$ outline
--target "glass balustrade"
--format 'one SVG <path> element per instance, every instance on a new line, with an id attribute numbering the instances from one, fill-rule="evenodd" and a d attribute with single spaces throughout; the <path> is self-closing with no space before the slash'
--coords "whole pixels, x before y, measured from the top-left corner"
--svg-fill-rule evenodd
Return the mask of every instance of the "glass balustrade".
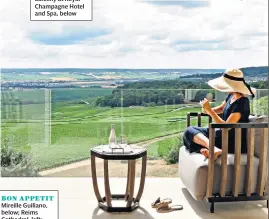
<path id="1" fill-rule="evenodd" d="M 201 112 L 199 101 L 205 98 L 209 99 L 212 106 L 216 106 L 226 98 L 226 94 L 213 90 L 183 89 L 136 89 L 72 88 L 56 88 L 54 89 L 7 89 L 1 91 L 1 108 L 2 130 L 1 147 L 14 150 L 29 155 L 35 168 L 39 170 L 49 169 L 89 158 L 90 147 L 108 144 L 111 124 L 115 124 L 116 136 L 122 136 L 129 144 L 147 147 L 150 160 L 163 161 L 163 165 L 167 165 L 166 158 L 171 148 L 179 147 L 182 143 L 180 135 L 186 129 L 186 112 Z M 250 100 L 252 113 L 258 115 L 268 115 L 268 90 L 257 90 L 256 98 Z M 208 119 L 202 119 L 202 125 L 206 127 Z M 196 121 L 192 120 L 191 124 L 196 126 Z M 80 176 L 85 176 L 82 172 Z"/>

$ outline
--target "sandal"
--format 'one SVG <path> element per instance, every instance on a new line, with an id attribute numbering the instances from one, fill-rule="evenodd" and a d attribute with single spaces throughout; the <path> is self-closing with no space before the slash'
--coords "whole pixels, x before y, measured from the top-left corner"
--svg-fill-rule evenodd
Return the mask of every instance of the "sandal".
<path id="1" fill-rule="evenodd" d="M 157 208 L 161 205 L 163 204 L 167 204 L 167 205 L 173 202 L 172 201 L 170 198 L 166 198 L 162 200 L 161 201 L 160 196 L 156 201 L 151 204 L 152 208 Z"/>
<path id="2" fill-rule="evenodd" d="M 157 209 L 157 212 L 162 213 L 166 213 L 179 210 L 183 210 L 183 206 L 181 205 L 177 205 L 169 206 L 169 204 L 165 203 L 161 204 Z"/>

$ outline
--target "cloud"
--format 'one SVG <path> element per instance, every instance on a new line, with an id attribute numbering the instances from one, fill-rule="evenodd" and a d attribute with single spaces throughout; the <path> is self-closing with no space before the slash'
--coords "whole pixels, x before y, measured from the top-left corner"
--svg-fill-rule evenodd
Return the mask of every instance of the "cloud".
<path id="1" fill-rule="evenodd" d="M 211 51 L 215 52 L 218 51 L 222 51 L 226 50 L 226 51 L 230 50 L 231 51 L 245 50 L 248 48 L 244 47 L 230 47 L 229 45 L 221 44 L 206 44 L 200 43 L 202 44 L 198 44 L 186 45 L 176 46 L 176 50 L 179 52 L 194 51 Z"/>
<path id="2" fill-rule="evenodd" d="M 207 1 L 208 5 L 194 7 L 166 4 L 165 7 L 138 0 L 103 0 L 95 1 L 94 8 L 94 20 L 90 22 L 30 22 L 29 17 L 29 5 L 25 4 L 25 0 L 17 0 L 15 1 L 4 1 L 1 6 L 0 13 L 0 66 L 5 67 L 60 67 L 127 68 L 225 68 L 229 66 L 237 66 L 266 65 L 268 58 L 268 29 L 268 13 L 267 8 L 268 2 L 261 0 L 250 1 L 228 0 L 223 1 L 215 0 Z"/>
<path id="3" fill-rule="evenodd" d="M 266 32 L 262 32 L 256 31 L 258 32 L 252 32 L 243 34 L 243 36 L 250 37 L 256 36 L 259 37 L 264 37 L 268 36 L 268 33 Z"/>
<path id="4" fill-rule="evenodd" d="M 170 0 L 164 1 L 166 0 L 145 0 L 143 1 L 152 4 L 154 4 L 160 6 L 180 6 L 186 8 L 193 8 L 208 7 L 210 5 L 210 1 L 203 0 L 197 1 L 191 0 L 185 1 L 187 0 Z"/>
<path id="5" fill-rule="evenodd" d="M 192 44 L 194 45 L 202 43 L 205 44 L 213 44 L 220 43 L 223 41 L 221 40 L 203 40 L 205 41 L 199 40 L 179 40 L 174 42 L 175 45 L 180 44 L 184 44 L 182 45 L 187 44 Z"/>
<path id="6" fill-rule="evenodd" d="M 38 43 L 48 45 L 67 45 L 76 44 L 81 42 L 87 40 L 100 37 L 106 35 L 110 33 L 110 31 L 103 29 L 99 29 L 95 30 L 89 30 L 83 31 L 85 30 L 75 31 L 64 31 L 63 33 L 55 35 L 50 35 L 46 33 L 37 33 L 33 32 L 29 35 L 30 39 Z"/>

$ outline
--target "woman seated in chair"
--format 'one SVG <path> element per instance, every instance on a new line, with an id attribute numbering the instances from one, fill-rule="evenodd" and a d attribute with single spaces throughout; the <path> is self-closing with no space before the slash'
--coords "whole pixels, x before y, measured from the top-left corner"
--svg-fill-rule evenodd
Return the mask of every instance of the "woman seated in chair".
<path id="1" fill-rule="evenodd" d="M 206 98 L 201 101 L 202 112 L 207 114 L 212 117 L 213 121 L 216 123 L 246 123 L 249 121 L 250 109 L 250 104 L 247 95 L 251 95 L 254 99 L 256 90 L 247 84 L 244 79 L 243 72 L 238 69 L 227 69 L 223 76 L 209 81 L 208 85 L 215 89 L 219 91 L 228 93 L 226 100 L 219 106 L 212 108 L 211 107 L 208 100 Z M 184 144 L 190 153 L 195 152 L 203 154 L 207 159 L 209 155 L 209 128 L 195 127 L 191 126 L 188 127 L 183 136 Z M 214 159 L 217 159 L 221 154 L 221 136 L 222 130 L 216 130 L 215 135 L 215 140 Z M 234 153 L 235 138 L 235 134 L 234 129 L 229 131 L 228 148 L 228 153 Z M 242 142 L 241 153 L 247 153 L 247 136 L 246 129 L 242 129 Z M 222 114 L 222 117 L 221 117 L 217 114 Z"/>

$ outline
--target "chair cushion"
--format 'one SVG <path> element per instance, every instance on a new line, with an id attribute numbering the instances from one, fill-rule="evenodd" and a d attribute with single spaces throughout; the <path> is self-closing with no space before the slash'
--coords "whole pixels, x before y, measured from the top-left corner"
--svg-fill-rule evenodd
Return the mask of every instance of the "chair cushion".
<path id="1" fill-rule="evenodd" d="M 208 160 L 203 155 L 196 153 L 191 153 L 191 154 L 187 151 L 185 146 L 181 146 L 179 154 L 179 173 L 181 180 L 187 188 L 191 195 L 197 200 L 204 200 L 206 193 L 207 182 L 208 164 Z M 228 154 L 227 163 L 228 163 L 227 170 L 227 177 L 226 192 L 232 192 L 233 178 L 234 169 L 233 166 L 234 154 Z M 213 193 L 218 193 L 220 190 L 221 177 L 221 173 L 220 158 L 218 158 L 215 163 L 214 172 L 214 180 Z M 244 192 L 245 186 L 247 159 L 246 155 L 242 155 L 241 160 L 239 193 Z M 251 192 L 255 192 L 257 180 L 259 161 L 258 157 L 254 157 L 254 163 L 253 180 Z"/>
<path id="2" fill-rule="evenodd" d="M 234 165 L 234 154 L 228 154 L 227 157 L 227 165 Z M 240 158 L 240 165 L 244 165 L 243 166 L 247 165 L 247 154 L 242 154 Z M 221 157 L 219 157 L 215 162 L 216 164 L 221 165 Z"/>
<path id="3" fill-rule="evenodd" d="M 254 142 L 255 146 L 254 150 L 254 154 L 256 157 L 260 157 L 260 147 L 264 140 L 265 139 L 261 139 L 261 133 L 262 129 L 256 128 L 255 131 Z M 249 118 L 249 122 L 252 123 L 261 123 L 265 122 L 268 123 L 268 117 L 266 116 L 250 116 Z M 268 145 L 268 141 L 264 144 Z"/>

